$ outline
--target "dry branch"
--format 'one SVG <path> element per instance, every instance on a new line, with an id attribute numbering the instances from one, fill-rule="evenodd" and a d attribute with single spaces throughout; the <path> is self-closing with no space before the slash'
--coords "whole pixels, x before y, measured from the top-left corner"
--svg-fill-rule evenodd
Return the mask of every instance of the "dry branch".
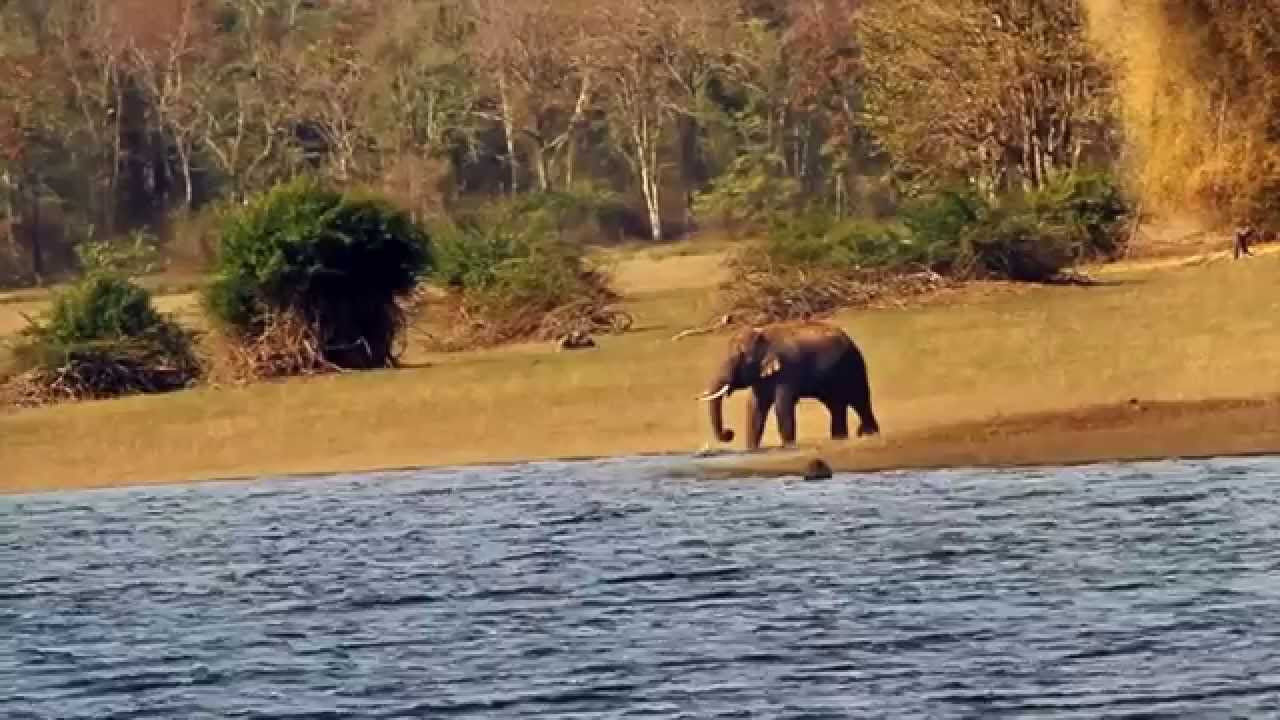
<path id="1" fill-rule="evenodd" d="M 828 317 L 839 309 L 901 303 L 907 298 L 924 295 L 945 288 L 953 282 L 931 271 L 903 272 L 852 270 L 790 266 L 737 260 L 732 262 L 732 278 L 721 286 L 723 301 L 729 320 L 735 325 L 767 323 Z"/>

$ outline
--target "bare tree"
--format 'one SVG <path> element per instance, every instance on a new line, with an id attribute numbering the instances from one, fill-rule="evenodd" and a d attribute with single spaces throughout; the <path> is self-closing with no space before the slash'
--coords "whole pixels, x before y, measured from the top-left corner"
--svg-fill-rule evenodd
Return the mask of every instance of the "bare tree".
<path id="1" fill-rule="evenodd" d="M 364 39 L 366 54 L 372 58 L 368 100 L 364 122 L 376 144 L 383 188 L 406 204 L 416 218 L 441 209 L 452 179 L 449 155 L 454 150 L 470 151 L 478 146 L 481 96 L 474 91 L 476 74 L 467 62 L 464 48 L 467 17 L 463 14 L 463 0 L 424 3 L 417 0 L 389 0 L 379 5 L 382 11 Z"/>
<path id="2" fill-rule="evenodd" d="M 127 40 L 127 46 L 139 84 L 148 95 L 149 109 L 171 140 L 178 156 L 179 170 L 183 183 L 183 208 L 190 209 L 194 200 L 194 188 L 192 176 L 193 153 L 200 140 L 204 96 L 214 88 L 191 79 L 211 60 L 204 52 L 208 39 L 207 17 L 203 16 L 200 0 L 174 0 L 163 5 L 171 14 L 163 25 L 152 22 L 149 33 L 132 32 Z M 119 10 L 142 10 L 134 5 L 122 5 Z M 138 13 L 123 17 L 137 22 Z"/>
<path id="3" fill-rule="evenodd" d="M 233 202 L 243 201 L 250 191 L 278 172 L 270 164 L 285 154 L 286 128 L 294 89 L 284 73 L 279 39 L 272 33 L 256 0 L 240 0 L 235 7 L 240 14 L 235 34 L 222 43 L 213 59 L 202 66 L 203 71 L 187 79 L 194 86 L 192 96 L 202 98 L 199 109 L 201 142 L 216 167 L 230 182 L 229 195 Z"/>
<path id="4" fill-rule="evenodd" d="M 518 145 L 527 146 L 541 191 L 573 182 L 575 139 L 583 127 L 598 85 L 588 58 L 590 53 L 588 24 L 593 20 L 586 3 L 575 0 L 473 0 L 471 5 L 476 25 L 470 49 L 480 69 L 492 79 L 507 145 L 513 190 L 519 185 Z"/>
<path id="5" fill-rule="evenodd" d="M 631 167 L 646 203 L 652 238 L 660 241 L 664 236 L 661 208 L 662 151 L 674 117 L 692 112 L 692 100 L 701 92 L 713 66 L 709 59 L 713 43 L 709 40 L 718 25 L 734 21 L 733 4 L 708 0 L 605 0 L 595 5 L 593 27 L 598 28 L 591 41 L 590 62 L 599 80 L 616 146 Z"/>

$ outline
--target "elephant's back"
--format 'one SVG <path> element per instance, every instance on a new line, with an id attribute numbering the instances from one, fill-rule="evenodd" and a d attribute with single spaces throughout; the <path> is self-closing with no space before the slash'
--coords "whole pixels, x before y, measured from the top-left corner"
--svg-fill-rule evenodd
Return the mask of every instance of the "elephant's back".
<path id="1" fill-rule="evenodd" d="M 839 327 L 828 323 L 810 320 L 778 324 L 771 329 L 780 337 L 802 346 L 829 346 L 830 350 L 835 351 L 855 347 L 853 341 L 845 331 Z"/>

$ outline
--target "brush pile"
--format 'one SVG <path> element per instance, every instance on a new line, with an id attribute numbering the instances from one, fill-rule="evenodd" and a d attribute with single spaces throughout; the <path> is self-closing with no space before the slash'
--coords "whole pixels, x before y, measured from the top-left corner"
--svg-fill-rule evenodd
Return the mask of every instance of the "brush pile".
<path id="1" fill-rule="evenodd" d="M 926 295 L 954 284 L 950 279 L 926 269 L 909 272 L 873 270 L 838 269 L 829 267 L 766 263 L 738 258 L 730 261 L 731 279 L 720 287 L 724 313 L 735 324 L 759 325 L 777 322 L 823 318 L 842 308 L 900 305 L 910 298 Z"/>
<path id="2" fill-rule="evenodd" d="M 106 399 L 129 395 L 170 392 L 190 387 L 200 376 L 199 366 L 190 354 L 175 354 L 146 341 L 120 341 L 88 344 L 66 350 L 62 360 L 37 366 L 19 374 L 6 383 L 2 392 L 4 404 L 19 407 L 38 407 L 62 402 Z"/>
<path id="3" fill-rule="evenodd" d="M 32 407 L 70 401 L 105 399 L 135 394 L 171 392 L 191 386 L 201 377 L 201 366 L 193 350 L 193 336 L 171 319 L 156 312 L 146 291 L 125 279 L 105 274 L 95 274 L 56 298 L 46 322 L 33 322 L 20 336 L 13 349 L 16 373 L 0 388 L 0 401 L 9 406 Z"/>
<path id="4" fill-rule="evenodd" d="M 268 313 L 260 322 L 260 330 L 252 336 L 227 337 L 224 333 L 218 336 L 218 350 L 213 353 L 216 377 L 239 384 L 297 376 L 310 376 L 340 372 L 342 368 L 327 359 L 323 344 L 318 337 L 314 325 L 303 320 L 296 311 Z"/>
<path id="5" fill-rule="evenodd" d="M 635 320 L 630 314 L 611 306 L 619 298 L 602 280 L 590 277 L 583 279 L 581 287 L 590 289 L 583 295 L 572 299 L 546 298 L 540 303 L 531 297 L 502 293 L 472 292 L 450 292 L 439 304 L 448 323 L 449 330 L 442 335 L 429 337 L 427 344 L 430 349 L 447 352 L 492 347 L 511 342 L 528 341 L 556 341 L 571 335 L 592 335 L 619 334 L 629 330 Z"/>

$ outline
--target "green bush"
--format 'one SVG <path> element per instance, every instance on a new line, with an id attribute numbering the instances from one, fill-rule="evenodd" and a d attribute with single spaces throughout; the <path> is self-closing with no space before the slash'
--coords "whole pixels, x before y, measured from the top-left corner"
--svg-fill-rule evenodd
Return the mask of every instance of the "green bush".
<path id="1" fill-rule="evenodd" d="M 738 229 L 766 228 L 773 219 L 796 211 L 804 205 L 803 187 L 799 181 L 787 175 L 781 158 L 771 153 L 748 153 L 737 157 L 725 172 L 716 178 L 708 189 L 697 196 L 694 202 L 694 212 L 700 217 L 726 227 Z"/>
<path id="2" fill-rule="evenodd" d="M 927 249 L 933 269 L 961 277 L 973 276 L 1041 283 L 1055 278 L 1066 268 L 1082 260 L 1117 257 L 1124 249 L 1124 228 L 1129 212 L 1126 200 L 1110 176 L 1099 174 L 1069 174 L 1058 178 L 1041 189 L 1026 193 L 1011 193 L 992 204 L 971 189 L 943 190 L 910 203 L 902 209 L 903 222 L 918 246 Z"/>
<path id="3" fill-rule="evenodd" d="M 587 185 L 577 185 L 566 190 L 530 193 L 517 197 L 508 213 L 523 218 L 526 222 L 546 232 L 555 232 L 569 239 L 590 240 L 590 233 L 602 233 L 617 234 L 623 232 L 628 222 L 626 216 L 629 211 L 615 192 Z"/>
<path id="4" fill-rule="evenodd" d="M 94 273 L 68 290 L 56 296 L 48 314 L 48 320 L 42 332 L 43 337 L 55 343 L 66 345 L 139 336 L 156 327 L 163 325 L 163 320 L 154 308 L 148 290 L 112 274 Z"/>
<path id="5" fill-rule="evenodd" d="M 535 234 L 554 235 L 562 241 L 582 245 L 589 245 L 604 239 L 619 239 L 626 234 L 632 234 L 648 221 L 637 217 L 615 192 L 586 184 L 579 184 L 564 190 L 526 192 L 513 197 L 491 200 L 465 210 L 455 212 L 455 223 L 466 226 L 501 226 L 515 222 L 523 229 Z"/>
<path id="6" fill-rule="evenodd" d="M 405 213 L 372 196 L 342 193 L 302 179 L 278 186 L 229 216 L 221 236 L 215 277 L 204 298 L 213 317 L 246 338 L 259 337 L 273 317 L 286 313 L 297 314 L 310 326 L 325 361 L 347 368 L 382 367 L 392 362 L 392 344 L 404 321 L 395 299 L 410 292 L 431 262 L 427 235 Z"/>
<path id="7" fill-rule="evenodd" d="M 521 216 L 495 212 L 486 220 L 471 219 L 436 229 L 434 234 L 436 263 L 434 276 L 438 283 L 453 290 L 463 313 L 477 328 L 462 328 L 463 337 L 454 344 L 461 346 L 493 344 L 535 335 L 546 330 L 543 321 L 546 315 L 567 305 L 582 303 L 583 311 L 588 313 L 615 298 L 604 276 L 589 264 L 583 245 L 565 239 L 544 224 L 525 221 Z"/>
<path id="8" fill-rule="evenodd" d="M 52 306 L 42 321 L 25 330 L 13 350 L 16 369 L 27 374 L 24 396 L 30 405 L 54 400 L 103 398 L 142 392 L 161 392 L 184 388 L 201 375 L 191 335 L 172 320 L 156 311 L 148 291 L 115 274 L 95 272 L 55 298 Z"/>
<path id="9" fill-rule="evenodd" d="M 465 291 L 474 297 L 485 295 L 548 309 L 595 291 L 593 274 L 589 268 L 584 247 L 563 237 L 552 224 L 538 218 L 536 212 L 531 216 L 500 206 L 486 214 L 436 229 L 434 276 L 443 285 Z"/>
<path id="10" fill-rule="evenodd" d="M 1082 259 L 1114 259 L 1124 252 L 1126 238 L 1125 230 L 1131 215 L 1130 205 L 1114 178 L 1106 173 L 1080 173 L 1061 176 L 1040 190 L 1027 195 L 1025 204 L 1039 217 L 1051 220 L 1055 225 L 1064 226 L 1080 244 L 1078 256 Z"/>
<path id="11" fill-rule="evenodd" d="M 934 265 L 933 248 L 921 242 L 903 227 L 891 224 L 859 220 L 838 220 L 823 213 L 809 213 L 777 222 L 765 237 L 762 249 L 765 257 L 771 262 L 794 266 L 806 266 L 853 270 L 907 270 Z"/>
<path id="12" fill-rule="evenodd" d="M 1062 225 L 1030 209 L 1018 207 L 1010 209 L 996 208 L 989 211 L 979 223 L 969 228 L 961 236 L 960 263 L 957 269 L 961 275 L 1025 282 L 1046 282 L 1052 280 L 1080 256 L 1080 239 L 1070 227 Z"/>
<path id="13" fill-rule="evenodd" d="M 932 268 L 940 272 L 954 272 L 963 254 L 964 239 L 972 229 L 982 225 L 992 208 L 977 192 L 967 188 L 943 190 L 935 194 L 906 203 L 900 210 L 903 224 L 916 243 L 931 250 Z"/>
<path id="14" fill-rule="evenodd" d="M 944 277 L 956 280 L 982 278 L 1045 283 L 1061 276 L 1063 270 L 1084 259 L 1115 257 L 1123 248 L 1123 233 L 1129 209 L 1117 186 L 1107 175 L 1067 175 L 1033 193 L 1011 194 L 991 203 L 971 188 L 945 189 L 903 205 L 897 223 L 839 220 L 826 213 L 805 213 L 774 221 L 765 238 L 742 249 L 731 262 L 732 278 L 722 294 L 731 314 L 756 322 L 813 316 L 843 305 L 867 304 L 883 296 L 928 292 L 944 284 Z"/>
<path id="15" fill-rule="evenodd" d="M 122 238 L 111 240 L 84 240 L 74 248 L 82 268 L 88 273 L 102 272 L 144 274 L 153 272 L 160 267 L 160 254 L 156 240 L 152 235 L 143 231 L 135 231 Z"/>

